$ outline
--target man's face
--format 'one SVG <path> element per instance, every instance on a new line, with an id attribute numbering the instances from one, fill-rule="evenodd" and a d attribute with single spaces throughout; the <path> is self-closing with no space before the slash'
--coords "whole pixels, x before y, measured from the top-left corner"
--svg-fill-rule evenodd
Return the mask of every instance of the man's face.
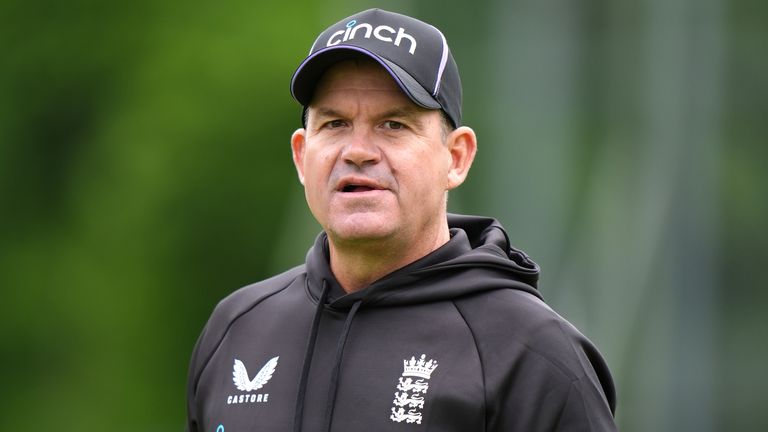
<path id="1" fill-rule="evenodd" d="M 428 234 L 445 222 L 446 191 L 453 187 L 448 175 L 452 165 L 452 155 L 445 144 L 440 111 L 420 108 L 404 95 L 393 79 L 381 66 L 369 60 L 352 60 L 339 63 L 328 70 L 318 85 L 308 111 L 306 130 L 297 130 L 292 140 L 294 158 L 310 209 L 335 244 L 393 240 L 402 246 L 416 246 L 424 234 Z"/>

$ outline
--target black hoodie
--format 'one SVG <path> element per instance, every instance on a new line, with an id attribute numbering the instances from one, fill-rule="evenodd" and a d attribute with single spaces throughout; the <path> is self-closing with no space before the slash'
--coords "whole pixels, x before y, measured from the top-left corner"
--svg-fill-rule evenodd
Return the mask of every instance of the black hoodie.
<path id="1" fill-rule="evenodd" d="M 188 393 L 188 429 L 195 432 L 286 431 L 438 431 L 442 432 L 513 431 L 614 431 L 615 394 L 610 373 L 599 352 L 584 336 L 543 302 L 536 288 L 539 269 L 524 253 L 511 247 L 505 230 L 494 219 L 449 215 L 450 241 L 429 255 L 390 274 L 354 294 L 344 294 L 329 268 L 327 237 L 322 233 L 307 255 L 306 264 L 275 277 L 243 288 L 219 302 L 195 346 L 190 367 Z"/>

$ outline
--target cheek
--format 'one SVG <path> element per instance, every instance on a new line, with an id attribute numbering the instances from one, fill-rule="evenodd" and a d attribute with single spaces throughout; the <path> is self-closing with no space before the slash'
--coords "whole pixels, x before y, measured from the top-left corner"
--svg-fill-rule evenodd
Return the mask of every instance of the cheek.
<path id="1" fill-rule="evenodd" d="M 313 197 L 321 197 L 326 192 L 328 184 L 333 168 L 335 160 L 329 152 L 324 152 L 310 151 L 306 153 L 304 169 L 306 194 L 308 198 Z"/>
<path id="2" fill-rule="evenodd" d="M 328 166 L 330 159 L 330 155 L 326 152 L 319 151 L 318 149 L 312 148 L 307 150 L 304 161 L 304 167 L 307 177 L 311 177 L 316 178 L 321 176 L 328 171 Z"/>
<path id="3" fill-rule="evenodd" d="M 411 192 L 412 198 L 419 200 L 426 200 L 433 196 L 441 196 L 446 189 L 448 168 L 448 164 L 444 163 L 442 155 L 425 152 L 419 154 L 415 157 L 409 159 L 407 164 L 399 164 L 400 169 L 394 168 L 395 176 L 399 182 Z"/>

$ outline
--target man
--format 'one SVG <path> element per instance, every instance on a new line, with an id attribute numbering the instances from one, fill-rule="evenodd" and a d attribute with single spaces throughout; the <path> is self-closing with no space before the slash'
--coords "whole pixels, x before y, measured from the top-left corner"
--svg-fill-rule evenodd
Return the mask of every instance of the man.
<path id="1" fill-rule="evenodd" d="M 593 344 L 543 303 L 537 291 L 538 267 L 523 253 L 511 247 L 505 230 L 493 219 L 446 214 L 447 192 L 463 183 L 476 153 L 476 135 L 461 123 L 461 89 L 458 70 L 442 34 L 434 27 L 409 17 L 375 9 L 348 17 L 321 33 L 290 83 L 293 96 L 304 106 L 304 126 L 291 136 L 292 155 L 310 209 L 323 228 L 303 265 L 233 293 L 216 307 L 194 350 L 189 373 L 188 426 L 191 431 L 521 431 L 613 431 L 614 390 L 609 371 Z"/>

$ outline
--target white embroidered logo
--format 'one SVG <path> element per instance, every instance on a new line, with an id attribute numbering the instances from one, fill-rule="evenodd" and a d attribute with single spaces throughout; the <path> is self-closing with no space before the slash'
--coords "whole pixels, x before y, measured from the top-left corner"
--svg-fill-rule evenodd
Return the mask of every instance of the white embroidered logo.
<path id="1" fill-rule="evenodd" d="M 414 56 L 418 41 L 401 27 L 396 30 L 392 27 L 385 25 L 380 25 L 374 28 L 370 23 L 359 23 L 355 20 L 351 20 L 346 25 L 346 29 L 334 32 L 329 38 L 326 43 L 326 47 L 334 46 L 346 41 L 354 39 L 358 36 L 357 32 L 362 29 L 362 38 L 369 39 L 372 37 L 381 41 L 391 43 L 399 47 L 405 39 L 409 42 L 408 52 Z"/>
<path id="2" fill-rule="evenodd" d="M 279 356 L 271 359 L 266 363 L 256 375 L 253 380 L 250 380 L 247 370 L 243 362 L 234 358 L 233 375 L 233 381 L 237 389 L 245 392 L 249 392 L 261 389 L 272 378 L 278 363 Z M 227 404 L 249 403 L 260 402 L 268 402 L 269 393 L 260 393 L 258 394 L 245 394 L 228 396 L 227 400 Z"/>
<path id="3" fill-rule="evenodd" d="M 431 359 L 427 361 L 424 353 L 418 361 L 413 355 L 410 360 L 403 360 L 403 371 L 402 375 L 399 379 L 393 402 L 390 419 L 395 422 L 401 422 L 421 424 L 422 418 L 422 413 L 421 411 L 424 407 L 425 396 L 429 387 L 428 381 L 431 377 L 432 372 L 437 368 L 438 363 Z"/>

